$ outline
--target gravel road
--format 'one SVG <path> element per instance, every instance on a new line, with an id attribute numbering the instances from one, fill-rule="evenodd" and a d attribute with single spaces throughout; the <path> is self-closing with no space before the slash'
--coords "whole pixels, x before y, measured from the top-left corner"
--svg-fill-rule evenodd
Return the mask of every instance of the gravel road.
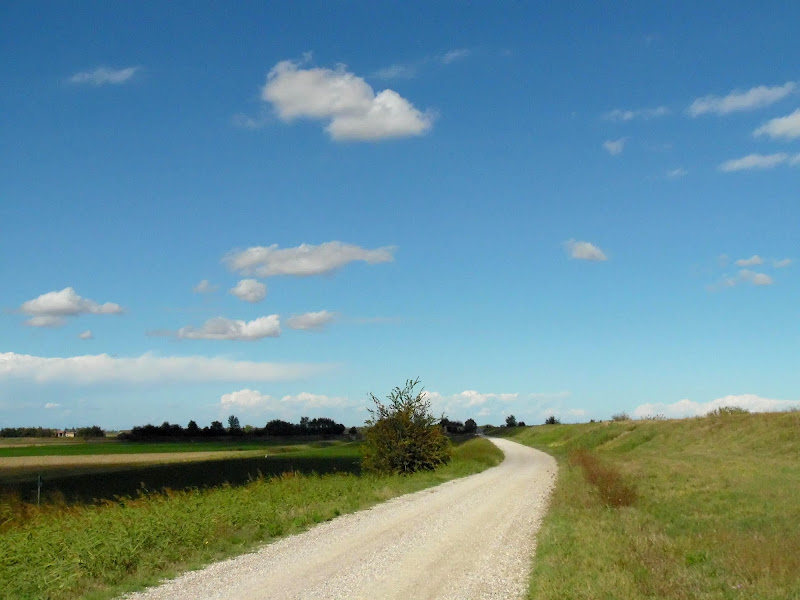
<path id="1" fill-rule="evenodd" d="M 349 599 L 435 599 L 522 598 L 525 593 L 538 528 L 545 513 L 557 470 L 553 457 L 505 439 L 491 439 L 505 454 L 505 460 L 498 466 L 478 474 L 391 500 L 370 509 L 336 518 L 306 532 L 276 541 L 253 553 L 226 560 L 186 574 L 145 592 L 126 596 L 132 600 Z"/>

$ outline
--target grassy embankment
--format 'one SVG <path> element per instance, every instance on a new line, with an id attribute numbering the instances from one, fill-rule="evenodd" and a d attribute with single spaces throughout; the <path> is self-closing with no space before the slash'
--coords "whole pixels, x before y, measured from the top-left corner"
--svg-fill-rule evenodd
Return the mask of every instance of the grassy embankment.
<path id="1" fill-rule="evenodd" d="M 418 490 L 482 470 L 499 462 L 503 455 L 488 440 L 474 439 L 456 445 L 450 464 L 436 471 L 405 476 L 378 477 L 341 473 L 323 475 L 291 473 L 269 478 L 259 478 L 244 486 L 170 492 L 90 506 L 48 506 L 18 525 L 7 523 L 0 535 L 0 586 L 5 598 L 109 598 L 121 593 L 221 558 L 246 551 L 262 542 L 295 532 L 342 514 L 365 508 L 398 495 Z M 316 458 L 323 461 L 322 453 L 318 452 Z"/>
<path id="2" fill-rule="evenodd" d="M 735 599 L 800 599 L 800 412 L 771 414 L 719 415 L 693 419 L 662 421 L 629 421 L 593 424 L 536 426 L 493 432 L 553 454 L 559 459 L 560 471 L 552 505 L 541 530 L 529 590 L 529 599 Z M 600 491 L 604 486 L 612 491 L 610 503 L 602 500 Z M 616 501 L 630 487 L 634 495 Z M 599 482 L 591 485 L 587 474 Z"/>

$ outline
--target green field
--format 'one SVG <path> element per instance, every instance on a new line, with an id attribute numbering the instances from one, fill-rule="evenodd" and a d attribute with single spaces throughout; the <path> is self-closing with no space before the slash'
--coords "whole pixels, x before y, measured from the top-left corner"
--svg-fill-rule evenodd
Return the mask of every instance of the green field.
<path id="1" fill-rule="evenodd" d="M 216 440 L 160 442 L 136 442 L 115 440 L 57 441 L 27 445 L 0 447 L 0 457 L 71 456 L 106 454 L 130 454 L 176 452 L 240 451 L 251 451 L 278 446 L 293 445 L 293 443 L 279 438 L 270 438 L 261 440 Z"/>
<path id="2" fill-rule="evenodd" d="M 783 600 L 800 597 L 800 412 L 764 414 L 720 415 L 685 420 L 620 422 L 499 429 L 492 432 L 543 450 L 558 457 L 560 470 L 552 504 L 540 533 L 529 593 L 530 599 L 732 599 Z M 603 501 L 596 485 L 588 483 L 585 469 L 576 463 L 574 450 L 587 449 L 605 470 L 622 478 L 616 484 L 634 488 L 636 497 L 631 505 L 614 507 Z"/>
<path id="3" fill-rule="evenodd" d="M 297 471 L 303 473 L 360 472 L 359 444 L 355 442 L 321 441 L 298 441 L 293 444 L 285 440 L 279 445 L 262 446 L 254 457 L 252 451 L 237 452 L 232 449 L 228 458 L 224 454 L 211 459 L 171 463 L 92 465 L 92 455 L 86 455 L 87 460 L 73 465 L 49 468 L 28 466 L 8 474 L 0 473 L 0 494 L 13 494 L 29 503 L 36 499 L 38 473 L 43 473 L 42 496 L 45 502 L 89 503 L 101 500 L 111 500 L 118 496 L 135 496 L 141 492 L 158 491 L 166 488 L 177 490 L 218 486 L 223 484 L 242 485 L 259 477 Z M 224 445 L 213 447 L 215 451 L 231 450 Z M 175 444 L 176 452 L 182 452 L 181 444 Z M 125 455 L 114 455 L 124 462 Z M 153 444 L 161 448 L 165 444 Z"/>
<path id="4" fill-rule="evenodd" d="M 110 598 L 173 574 L 251 549 L 256 545 L 352 511 L 359 510 L 401 494 L 415 491 L 491 467 L 502 460 L 502 453 L 487 440 L 473 439 L 456 443 L 451 463 L 433 472 L 423 472 L 412 475 L 379 477 L 332 469 L 340 461 L 357 462 L 357 446 L 353 444 L 308 449 L 279 459 L 314 461 L 318 469 L 327 469 L 328 474 L 306 473 L 292 470 L 273 477 L 258 476 L 243 485 L 185 489 L 87 505 L 48 504 L 44 506 L 0 504 L 0 580 L 3 599 L 37 599 Z M 172 465 L 183 469 L 197 463 Z"/>

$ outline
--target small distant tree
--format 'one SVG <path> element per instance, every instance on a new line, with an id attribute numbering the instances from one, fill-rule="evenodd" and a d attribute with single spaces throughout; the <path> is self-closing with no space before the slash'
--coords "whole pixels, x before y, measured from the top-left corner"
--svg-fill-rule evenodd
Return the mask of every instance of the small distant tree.
<path id="1" fill-rule="evenodd" d="M 367 428 L 364 433 L 363 456 L 362 465 L 366 470 L 381 473 L 393 473 L 408 474 L 422 470 L 432 470 L 449 462 L 451 445 L 449 440 L 444 434 L 435 417 L 431 414 L 430 403 L 426 398 L 423 389 L 415 393 L 419 380 L 407 380 L 404 388 L 396 387 L 387 397 L 389 403 L 383 404 L 374 394 L 369 394 L 376 407 L 368 410 L 371 416 L 366 422 Z"/>
<path id="2" fill-rule="evenodd" d="M 94 425 L 96 426 L 76 428 L 75 433 L 76 437 L 85 438 L 101 438 L 105 437 L 105 432 L 101 427 Z"/>
<path id="3" fill-rule="evenodd" d="M 547 425 L 551 425 L 560 424 L 560 420 L 553 415 L 551 415 L 546 419 L 544 423 Z"/>
<path id="4" fill-rule="evenodd" d="M 519 421 L 517 424 L 518 427 L 526 427 L 526 423 L 523 421 Z"/>
<path id="5" fill-rule="evenodd" d="M 612 415 L 611 420 L 617 422 L 630 420 L 630 416 L 625 412 L 621 412 Z"/>
<path id="6" fill-rule="evenodd" d="M 194 420 L 190 420 L 187 425 L 186 432 L 188 436 L 198 436 L 200 433 L 200 429 L 197 424 Z"/>
<path id="7" fill-rule="evenodd" d="M 211 423 L 209 432 L 211 436 L 220 436 L 224 435 L 225 431 L 223 424 L 219 421 L 216 420 Z"/>
<path id="8" fill-rule="evenodd" d="M 352 426 L 348 431 L 349 434 L 352 435 L 357 435 L 357 428 L 354 426 Z"/>
<path id="9" fill-rule="evenodd" d="M 507 427 L 516 427 L 517 423 L 516 419 L 514 415 L 508 415 L 505 420 L 506 426 Z"/>
<path id="10" fill-rule="evenodd" d="M 236 434 L 241 432 L 241 427 L 239 419 L 234 415 L 230 415 L 228 418 L 228 432 L 232 434 Z"/>
<path id="11" fill-rule="evenodd" d="M 477 430 L 477 424 L 475 420 L 470 418 L 464 422 L 464 433 L 475 433 Z"/>

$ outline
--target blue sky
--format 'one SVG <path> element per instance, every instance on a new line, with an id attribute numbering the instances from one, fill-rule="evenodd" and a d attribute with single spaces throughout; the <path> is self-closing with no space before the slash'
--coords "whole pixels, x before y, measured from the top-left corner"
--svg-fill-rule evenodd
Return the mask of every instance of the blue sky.
<path id="1" fill-rule="evenodd" d="M 0 8 L 0 115 L 0 425 L 129 427 L 146 422 L 208 423 L 234 414 L 258 426 L 273 418 L 330 416 L 349 425 L 363 423 L 371 392 L 381 397 L 408 378 L 420 377 L 437 412 L 499 424 L 508 413 L 533 424 L 553 413 L 567 422 L 607 418 L 613 413 L 689 415 L 730 404 L 770 411 L 800 403 L 799 335 L 800 109 L 796 2 L 770 3 L 755 10 L 750 3 L 589 3 L 540 7 L 521 3 L 130 3 L 19 3 Z"/>

